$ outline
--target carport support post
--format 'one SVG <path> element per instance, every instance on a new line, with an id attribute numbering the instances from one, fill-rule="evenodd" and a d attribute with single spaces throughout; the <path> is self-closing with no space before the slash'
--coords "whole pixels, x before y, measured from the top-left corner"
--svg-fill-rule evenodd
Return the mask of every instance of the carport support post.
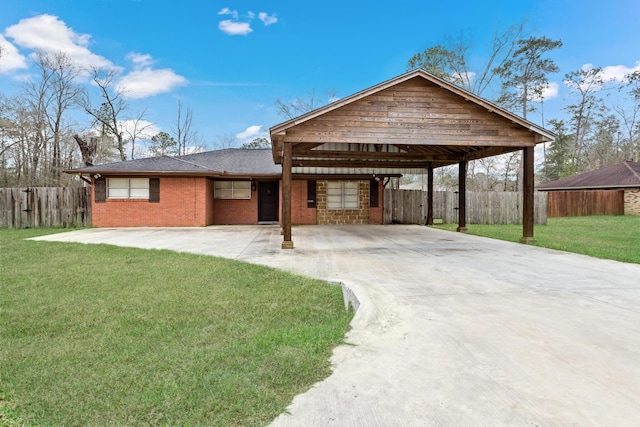
<path id="1" fill-rule="evenodd" d="M 293 249 L 294 247 L 291 235 L 291 218 L 292 214 L 291 209 L 292 179 L 292 147 L 291 142 L 285 142 L 283 144 L 283 154 L 282 171 L 283 183 L 282 220 L 284 239 L 282 243 L 282 249 Z"/>
<path id="2" fill-rule="evenodd" d="M 429 161 L 427 171 L 427 212 L 426 225 L 429 226 L 433 225 L 433 187 L 434 189 L 433 181 L 433 165 Z"/>
<path id="3" fill-rule="evenodd" d="M 523 200 L 522 204 L 523 208 L 523 235 L 519 242 L 521 243 L 530 244 L 535 242 L 534 233 L 534 147 L 527 147 L 523 149 Z"/>
<path id="4" fill-rule="evenodd" d="M 467 232 L 466 221 L 466 185 L 467 165 L 467 161 L 463 161 L 459 163 L 459 182 L 458 195 L 459 199 L 458 204 L 458 223 L 457 232 Z"/>

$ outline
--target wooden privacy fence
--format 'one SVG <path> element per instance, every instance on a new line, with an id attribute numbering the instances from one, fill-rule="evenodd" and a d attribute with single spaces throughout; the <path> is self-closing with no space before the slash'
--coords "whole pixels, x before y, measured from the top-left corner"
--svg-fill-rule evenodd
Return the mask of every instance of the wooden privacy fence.
<path id="1" fill-rule="evenodd" d="M 90 187 L 33 187 L 31 188 L 0 188 L 0 228 L 64 227 L 70 227 L 91 226 L 91 218 Z"/>
<path id="2" fill-rule="evenodd" d="M 466 197 L 466 222 L 470 224 L 522 224 L 522 202 L 520 193 L 514 192 L 467 192 Z M 419 190 L 394 190 L 386 189 L 384 196 L 384 223 L 425 224 L 427 215 L 427 193 Z M 458 192 L 445 191 L 434 191 L 433 212 L 434 220 L 446 223 L 458 223 Z M 534 223 L 539 224 L 546 224 L 547 218 L 547 194 L 537 192 L 534 196 Z"/>
<path id="3" fill-rule="evenodd" d="M 624 190 L 581 190 L 579 191 L 552 191 L 548 192 L 548 217 L 568 217 L 598 215 L 624 215 Z"/>

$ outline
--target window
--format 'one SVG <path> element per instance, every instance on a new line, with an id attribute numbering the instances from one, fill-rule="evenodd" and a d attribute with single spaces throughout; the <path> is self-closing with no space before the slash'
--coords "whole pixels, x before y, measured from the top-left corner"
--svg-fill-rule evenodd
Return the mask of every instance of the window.
<path id="1" fill-rule="evenodd" d="M 219 199 L 251 199 L 251 181 L 215 181 L 214 194 L 214 198 Z"/>
<path id="2" fill-rule="evenodd" d="M 149 178 L 107 178 L 107 198 L 112 199 L 149 199 Z"/>
<path id="3" fill-rule="evenodd" d="M 327 209 L 359 209 L 359 181 L 327 181 Z"/>

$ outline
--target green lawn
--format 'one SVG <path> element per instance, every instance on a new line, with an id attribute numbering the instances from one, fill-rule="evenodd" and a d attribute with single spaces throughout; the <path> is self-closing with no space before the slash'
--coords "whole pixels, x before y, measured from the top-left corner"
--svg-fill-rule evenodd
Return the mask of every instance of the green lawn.
<path id="1" fill-rule="evenodd" d="M 601 258 L 633 263 L 640 263 L 640 216 L 593 216 L 589 217 L 550 218 L 547 225 L 538 225 L 534 226 L 535 245 L 543 247 L 588 255 Z M 522 235 L 522 225 L 478 225 L 472 224 L 467 226 L 470 234 L 517 242 Z M 441 229 L 456 230 L 456 224 L 434 226 Z"/>
<path id="2" fill-rule="evenodd" d="M 77 425 L 182 425 L 237 426 L 264 425 L 284 411 L 294 396 L 330 374 L 329 358 L 334 347 L 342 343 L 353 313 L 345 310 L 340 288 L 315 280 L 264 267 L 205 256 L 107 246 L 30 241 L 22 239 L 52 232 L 40 230 L 0 230 L 0 425 L 72 426 Z"/>

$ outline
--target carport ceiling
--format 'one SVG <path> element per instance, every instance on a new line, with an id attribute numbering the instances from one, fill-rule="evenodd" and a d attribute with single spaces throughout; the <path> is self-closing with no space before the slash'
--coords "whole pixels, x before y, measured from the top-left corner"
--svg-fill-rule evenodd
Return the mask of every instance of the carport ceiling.
<path id="1" fill-rule="evenodd" d="M 553 139 L 554 134 L 460 88 L 421 70 L 415 70 L 276 126 L 270 129 L 274 160 L 278 164 L 282 164 L 284 143 L 292 143 L 292 167 L 391 168 L 426 168 L 429 164 L 436 167 L 517 151 Z"/>

